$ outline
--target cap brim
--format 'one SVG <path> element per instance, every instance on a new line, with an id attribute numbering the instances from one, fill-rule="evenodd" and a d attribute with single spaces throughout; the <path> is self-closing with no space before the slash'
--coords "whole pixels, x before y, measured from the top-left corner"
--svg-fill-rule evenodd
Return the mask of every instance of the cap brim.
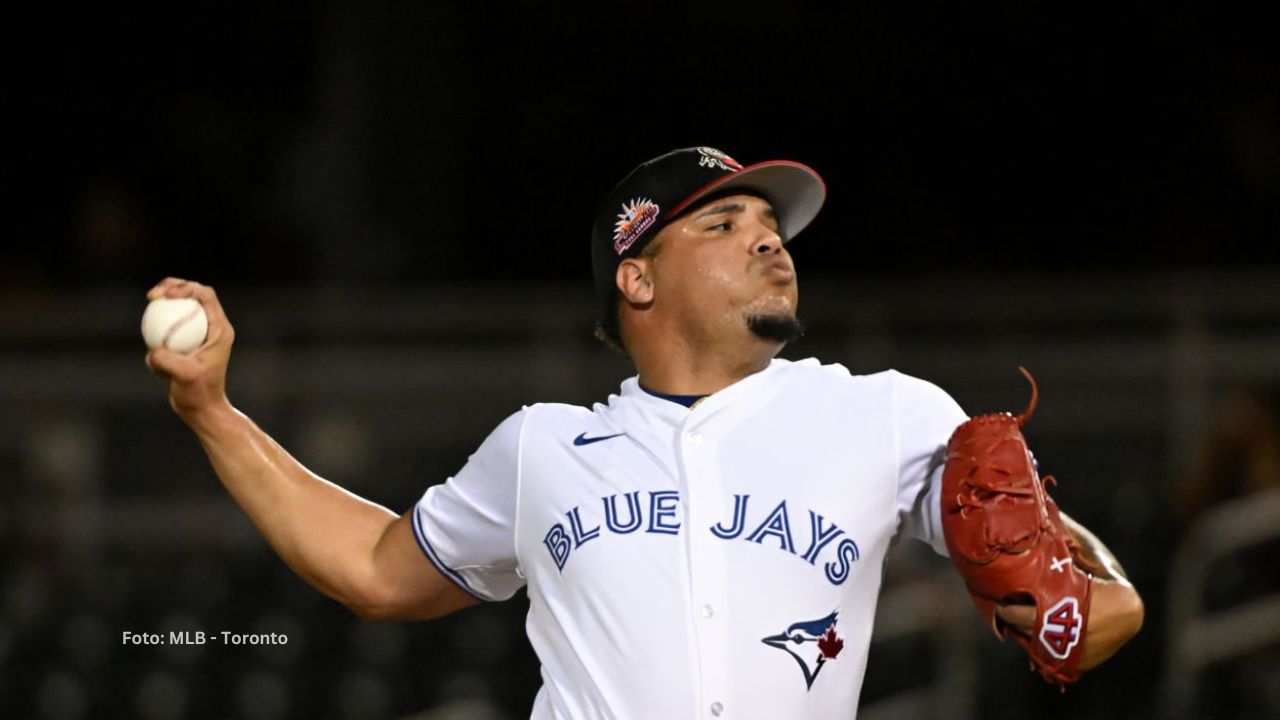
<path id="1" fill-rule="evenodd" d="M 666 221 L 679 216 L 708 196 L 736 189 L 749 190 L 762 196 L 770 202 L 779 218 L 779 230 L 784 242 L 790 241 L 814 219 L 825 201 L 827 187 L 819 174 L 807 165 L 791 161 L 777 160 L 748 165 L 738 172 L 724 175 L 696 191 L 668 212 Z"/>

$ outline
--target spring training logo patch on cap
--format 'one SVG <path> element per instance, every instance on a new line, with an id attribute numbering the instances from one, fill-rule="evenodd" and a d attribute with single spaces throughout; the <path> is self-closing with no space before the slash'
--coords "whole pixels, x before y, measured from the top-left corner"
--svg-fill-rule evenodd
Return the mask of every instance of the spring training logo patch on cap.
<path id="1" fill-rule="evenodd" d="M 726 154 L 714 148 L 706 147 L 698 147 L 697 150 L 700 156 L 699 160 L 699 164 L 704 167 L 709 167 L 718 168 L 730 172 L 736 172 L 742 170 L 743 166 L 735 160 Z"/>
<path id="2" fill-rule="evenodd" d="M 659 206 L 651 200 L 641 197 L 622 204 L 623 212 L 618 215 L 619 220 L 615 224 L 615 230 L 613 238 L 615 252 L 621 255 L 655 222 L 659 214 Z"/>

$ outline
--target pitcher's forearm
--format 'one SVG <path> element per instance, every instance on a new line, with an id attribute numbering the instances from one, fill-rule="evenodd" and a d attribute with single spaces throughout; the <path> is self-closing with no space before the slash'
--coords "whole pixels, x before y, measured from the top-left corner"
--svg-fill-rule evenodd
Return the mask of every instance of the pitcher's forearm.
<path id="1" fill-rule="evenodd" d="M 200 302 L 209 323 L 204 344 L 187 355 L 162 346 L 150 349 L 145 360 L 149 370 L 167 383 L 169 404 L 196 433 L 223 485 L 284 561 L 309 583 L 364 617 L 434 617 L 475 602 L 475 598 L 442 575 L 419 550 L 409 514 L 401 517 L 327 482 L 307 470 L 227 400 L 226 378 L 235 332 L 213 288 L 194 281 L 169 276 L 149 290 L 146 298 L 193 298 Z"/>
<path id="2" fill-rule="evenodd" d="M 1131 584 L 1126 573 L 1115 556 L 1098 537 L 1085 527 L 1063 513 L 1061 516 L 1068 530 L 1077 542 L 1079 549 L 1079 556 L 1075 559 L 1081 566 L 1095 576 L 1125 584 Z"/>
<path id="3" fill-rule="evenodd" d="M 1091 605 L 1084 642 L 1081 670 L 1089 670 L 1111 657 L 1141 629 L 1145 614 L 1143 601 L 1115 556 L 1098 537 L 1085 527 L 1063 514 L 1062 518 L 1079 547 L 1078 563 L 1093 575 Z"/>
<path id="4" fill-rule="evenodd" d="M 313 474 L 241 412 L 225 402 L 184 419 L 195 432 L 225 488 L 288 566 L 320 591 L 356 610 L 367 605 L 378 586 L 373 557 L 377 543 L 397 516 L 385 508 L 365 500 Z"/>
<path id="5" fill-rule="evenodd" d="M 1131 584 L 1126 581 L 1108 580 L 1095 577 L 1092 581 L 1092 598 L 1083 648 L 1080 670 L 1089 670 L 1099 665 L 1111 657 L 1141 630 L 1145 611 L 1140 597 Z"/>

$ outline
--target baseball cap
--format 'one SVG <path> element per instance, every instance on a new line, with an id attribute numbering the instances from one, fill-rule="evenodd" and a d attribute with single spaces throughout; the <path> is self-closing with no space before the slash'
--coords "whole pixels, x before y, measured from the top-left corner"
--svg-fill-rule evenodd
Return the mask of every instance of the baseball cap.
<path id="1" fill-rule="evenodd" d="M 642 163 L 628 174 L 612 191 L 597 212 L 593 226 L 592 247 L 593 271 L 597 292 L 606 302 L 612 297 L 617 267 L 622 259 L 637 256 L 666 225 L 705 198 L 732 190 L 740 190 L 760 195 L 772 205 L 778 217 L 782 241 L 788 242 L 814 219 L 826 198 L 826 186 L 816 171 L 801 163 L 785 160 L 773 160 L 744 166 L 722 151 L 709 147 L 691 147 L 672 151 Z"/>

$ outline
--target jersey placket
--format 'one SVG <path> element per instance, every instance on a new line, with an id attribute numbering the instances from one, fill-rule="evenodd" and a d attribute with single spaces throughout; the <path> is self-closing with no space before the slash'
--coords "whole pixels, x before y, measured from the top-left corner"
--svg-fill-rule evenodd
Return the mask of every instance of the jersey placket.
<path id="1" fill-rule="evenodd" d="M 699 677 L 696 717 L 713 718 L 728 717 L 730 713 L 731 670 L 728 649 L 732 646 L 727 615 L 729 611 L 726 542 L 716 541 L 710 530 L 721 511 L 717 499 L 725 497 L 722 474 L 717 459 L 719 440 L 723 435 L 727 410 L 710 398 L 707 402 L 692 410 L 681 427 L 677 451 L 681 477 L 685 483 L 685 507 L 687 530 L 684 534 L 690 575 L 688 607 L 691 617 Z"/>

